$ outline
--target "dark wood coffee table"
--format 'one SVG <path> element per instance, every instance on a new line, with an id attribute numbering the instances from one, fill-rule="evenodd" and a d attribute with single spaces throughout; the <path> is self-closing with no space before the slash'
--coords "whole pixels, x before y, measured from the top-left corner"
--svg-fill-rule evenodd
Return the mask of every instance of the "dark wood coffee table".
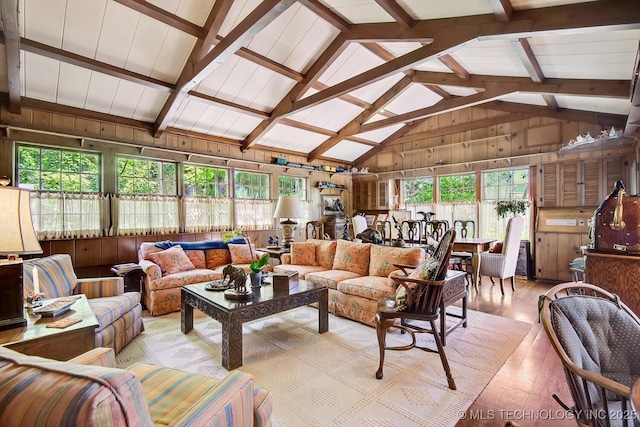
<path id="1" fill-rule="evenodd" d="M 272 285 L 264 285 L 256 292 L 253 300 L 247 301 L 227 300 L 221 291 L 208 291 L 204 289 L 205 283 L 182 286 L 181 295 L 181 328 L 183 333 L 189 333 L 193 328 L 193 308 L 201 311 L 222 324 L 222 366 L 229 371 L 242 366 L 242 323 L 258 319 L 312 303 L 317 302 L 319 307 L 319 333 L 328 332 L 328 287 L 317 286 L 301 280 L 296 288 L 289 291 L 274 291 Z"/>

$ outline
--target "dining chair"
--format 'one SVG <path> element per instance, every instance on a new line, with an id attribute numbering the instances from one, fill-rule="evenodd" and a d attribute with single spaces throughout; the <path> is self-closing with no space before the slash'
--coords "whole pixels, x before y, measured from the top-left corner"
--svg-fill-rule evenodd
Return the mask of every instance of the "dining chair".
<path id="1" fill-rule="evenodd" d="M 380 362 L 376 375 L 377 379 L 383 379 L 383 369 L 386 350 L 402 351 L 411 349 L 415 347 L 426 351 L 439 353 L 440 359 L 447 377 L 448 387 L 453 390 L 457 390 L 436 323 L 440 314 L 440 307 L 443 296 L 443 287 L 448 269 L 448 262 L 455 238 L 455 231 L 451 229 L 446 232 L 441 239 L 433 257 L 424 262 L 409 275 L 403 277 L 389 276 L 398 286 L 395 300 L 383 299 L 379 301 L 376 316 L 376 330 L 380 354 Z M 410 334 L 412 342 L 408 345 L 387 347 L 386 342 L 387 330 L 393 326 Z M 415 333 L 428 333 L 432 334 L 436 343 L 436 350 L 417 344 Z M 431 328 L 426 328 L 414 323 L 409 323 L 410 320 L 428 322 Z"/>
<path id="2" fill-rule="evenodd" d="M 473 284 L 472 258 L 474 254 L 468 252 L 453 251 L 451 257 L 451 263 L 456 269 L 460 269 L 466 272 L 468 282 Z M 454 220 L 453 227 L 456 231 L 458 238 L 471 238 L 475 237 L 475 220 Z"/>
<path id="3" fill-rule="evenodd" d="M 515 291 L 515 284 L 514 279 L 520 248 L 520 243 L 524 220 L 523 216 L 516 216 L 509 219 L 507 223 L 506 233 L 503 246 L 501 252 L 497 253 L 483 252 L 479 253 L 479 274 L 480 278 L 484 275 L 489 277 L 493 285 L 494 284 L 493 277 L 500 278 L 500 283 L 501 293 L 504 295 L 503 283 L 505 278 L 511 278 L 511 286 L 513 291 Z"/>
<path id="4" fill-rule="evenodd" d="M 353 231 L 354 239 L 358 241 L 361 240 L 357 238 L 357 235 L 361 233 L 367 229 L 368 228 L 366 219 L 364 216 L 360 215 L 354 215 L 356 216 L 352 217 Z"/>
<path id="5" fill-rule="evenodd" d="M 306 239 L 324 239 L 324 224 L 320 221 L 310 221 L 306 223 Z"/>

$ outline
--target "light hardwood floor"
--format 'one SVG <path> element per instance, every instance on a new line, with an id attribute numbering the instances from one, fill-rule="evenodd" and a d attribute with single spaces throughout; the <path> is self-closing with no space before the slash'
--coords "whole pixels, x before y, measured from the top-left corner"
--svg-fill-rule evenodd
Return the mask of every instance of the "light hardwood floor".
<path id="1" fill-rule="evenodd" d="M 530 280 L 516 279 L 516 291 L 512 292 L 509 280 L 505 281 L 505 296 L 501 295 L 499 283 L 493 286 L 488 278 L 484 278 L 478 292 L 470 288 L 468 302 L 469 309 L 498 315 L 530 323 L 532 327 L 528 334 L 481 394 L 471 406 L 463 419 L 456 424 L 457 427 L 476 426 L 503 426 L 509 419 L 521 426 L 576 426 L 575 422 L 551 396 L 555 393 L 569 406 L 572 402 L 560 360 L 551 346 L 542 325 L 538 321 L 537 305 L 539 295 L 546 293 L 554 285 L 541 283 Z"/>

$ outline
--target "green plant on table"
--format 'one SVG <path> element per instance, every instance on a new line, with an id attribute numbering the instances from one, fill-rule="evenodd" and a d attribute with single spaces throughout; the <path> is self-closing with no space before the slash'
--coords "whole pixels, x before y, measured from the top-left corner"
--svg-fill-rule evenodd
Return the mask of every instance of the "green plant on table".
<path id="1" fill-rule="evenodd" d="M 257 273 L 261 272 L 264 267 L 268 264 L 270 257 L 268 253 L 265 253 L 260 259 L 252 261 L 249 267 L 252 272 Z"/>

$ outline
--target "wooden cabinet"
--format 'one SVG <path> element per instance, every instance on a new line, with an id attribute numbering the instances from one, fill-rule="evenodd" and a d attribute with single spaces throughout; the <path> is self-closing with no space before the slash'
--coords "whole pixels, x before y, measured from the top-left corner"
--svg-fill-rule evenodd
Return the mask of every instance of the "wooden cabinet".
<path id="1" fill-rule="evenodd" d="M 354 210 L 389 210 L 389 184 L 388 180 L 381 180 L 379 181 L 364 181 L 354 182 L 353 186 L 354 204 Z"/>
<path id="2" fill-rule="evenodd" d="M 323 217 L 324 231 L 332 240 L 336 240 L 341 238 L 344 232 L 346 224 L 346 220 L 344 217 L 336 215 Z"/>
<path id="3" fill-rule="evenodd" d="M 590 242 L 586 234 L 565 233 L 535 232 L 536 244 L 536 279 L 562 282 L 571 280 L 569 268 L 569 263 L 576 258 L 581 256 L 581 246 L 585 246 Z"/>
<path id="4" fill-rule="evenodd" d="M 555 163 L 542 164 L 540 168 L 540 182 L 539 207 L 597 206 L 611 191 L 616 181 L 621 178 L 626 181 L 627 175 L 624 156 L 613 156 L 614 157 L 567 160 Z"/>

